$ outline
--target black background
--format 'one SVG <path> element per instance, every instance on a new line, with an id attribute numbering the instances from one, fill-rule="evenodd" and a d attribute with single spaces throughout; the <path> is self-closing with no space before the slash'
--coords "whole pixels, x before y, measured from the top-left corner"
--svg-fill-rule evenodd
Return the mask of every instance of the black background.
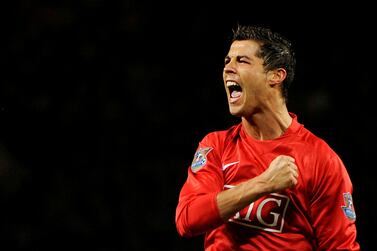
<path id="1" fill-rule="evenodd" d="M 229 115 L 221 78 L 223 63 L 232 29 L 238 23 L 264 25 L 290 38 L 296 51 L 298 63 L 295 81 L 290 90 L 288 107 L 306 127 L 327 141 L 345 162 L 354 185 L 354 201 L 357 214 L 358 239 L 363 250 L 375 250 L 376 220 L 375 143 L 376 139 L 375 104 L 376 39 L 373 23 L 373 8 L 360 2 L 329 5 L 325 3 L 307 2 L 290 6 L 283 2 L 269 3 L 242 2 L 224 3 L 186 2 L 77 0 L 65 1 L 23 1 L 13 1 L 10 8 L 4 8 L 2 39 L 5 44 L 0 61 L 3 69 L 0 88 L 0 236 L 2 249 L 58 250 L 75 247 L 84 250 L 202 250 L 202 237 L 184 239 L 178 236 L 174 224 L 175 210 L 179 191 L 199 140 L 208 132 L 227 128 L 238 120 Z"/>

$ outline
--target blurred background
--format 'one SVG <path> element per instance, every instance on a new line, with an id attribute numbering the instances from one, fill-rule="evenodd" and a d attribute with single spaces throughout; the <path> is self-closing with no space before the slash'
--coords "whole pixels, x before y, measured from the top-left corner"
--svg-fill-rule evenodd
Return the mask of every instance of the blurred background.
<path id="1" fill-rule="evenodd" d="M 232 29 L 237 23 L 263 25 L 281 33 L 292 41 L 297 55 L 296 79 L 290 90 L 288 107 L 306 127 L 327 141 L 345 162 L 354 185 L 354 200 L 357 216 L 358 238 L 363 250 L 376 250 L 376 193 L 375 162 L 376 143 L 375 98 L 376 44 L 373 8 L 361 2 L 329 6 L 325 3 L 307 2 L 290 6 L 286 2 L 264 4 L 252 2 L 216 3 L 195 2 L 123 1 L 86 0 L 46 1 L 19 0 L 12 2 L 4 11 L 1 34 L 5 43 L 0 60 L 3 70 L 0 87 L 0 241 L 2 249 L 55 250 L 77 247 L 82 250 L 202 250 L 203 237 L 185 239 L 178 236 L 174 225 L 175 210 L 179 192 L 199 141 L 210 131 L 225 129 L 238 121 L 229 114 L 222 82 L 223 59 L 227 52 Z"/>

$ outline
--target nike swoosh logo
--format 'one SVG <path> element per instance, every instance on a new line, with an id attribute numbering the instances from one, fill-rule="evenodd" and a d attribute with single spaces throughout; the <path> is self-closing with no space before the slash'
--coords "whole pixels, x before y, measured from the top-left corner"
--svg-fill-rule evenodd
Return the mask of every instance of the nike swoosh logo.
<path id="1" fill-rule="evenodd" d="M 223 168 L 223 171 L 230 166 L 234 165 L 239 163 L 241 161 L 238 161 L 234 162 L 223 165 L 222 170 Z"/>

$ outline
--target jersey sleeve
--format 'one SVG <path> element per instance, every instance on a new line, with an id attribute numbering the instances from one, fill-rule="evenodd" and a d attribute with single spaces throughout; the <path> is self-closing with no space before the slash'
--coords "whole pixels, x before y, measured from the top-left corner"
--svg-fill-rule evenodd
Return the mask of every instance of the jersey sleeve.
<path id="1" fill-rule="evenodd" d="M 356 241 L 356 228 L 355 224 L 356 216 L 352 198 L 353 187 L 350 178 L 342 161 L 334 152 L 330 152 L 331 157 L 320 167 L 318 167 L 316 175 L 316 184 L 314 184 L 313 195 L 311 202 L 311 218 L 318 245 L 318 250 L 360 250 L 359 244 Z"/>
<path id="2" fill-rule="evenodd" d="M 178 232 L 181 236 L 189 237 L 201 234 L 224 223 L 219 214 L 216 198 L 217 194 L 223 189 L 223 176 L 221 166 L 221 158 L 219 154 L 219 145 L 214 134 L 209 134 L 200 142 L 197 149 L 192 162 L 188 170 L 188 176 L 180 192 L 175 219 Z"/>

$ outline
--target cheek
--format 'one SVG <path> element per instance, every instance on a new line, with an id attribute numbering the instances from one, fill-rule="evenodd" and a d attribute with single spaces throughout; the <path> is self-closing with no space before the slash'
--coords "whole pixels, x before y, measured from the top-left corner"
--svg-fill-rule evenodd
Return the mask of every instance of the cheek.
<path id="1" fill-rule="evenodd" d="M 262 100 L 265 95 L 265 88 L 264 88 L 260 85 L 254 81 L 245 84 L 243 89 L 244 101 L 251 104 L 252 103 L 258 102 L 258 100 Z"/>
<path id="2" fill-rule="evenodd" d="M 245 87 L 246 88 L 251 91 L 254 92 L 259 92 L 266 88 L 267 83 L 264 75 L 260 74 L 250 74 L 250 73 L 248 74 L 243 76 L 242 81 Z"/>

